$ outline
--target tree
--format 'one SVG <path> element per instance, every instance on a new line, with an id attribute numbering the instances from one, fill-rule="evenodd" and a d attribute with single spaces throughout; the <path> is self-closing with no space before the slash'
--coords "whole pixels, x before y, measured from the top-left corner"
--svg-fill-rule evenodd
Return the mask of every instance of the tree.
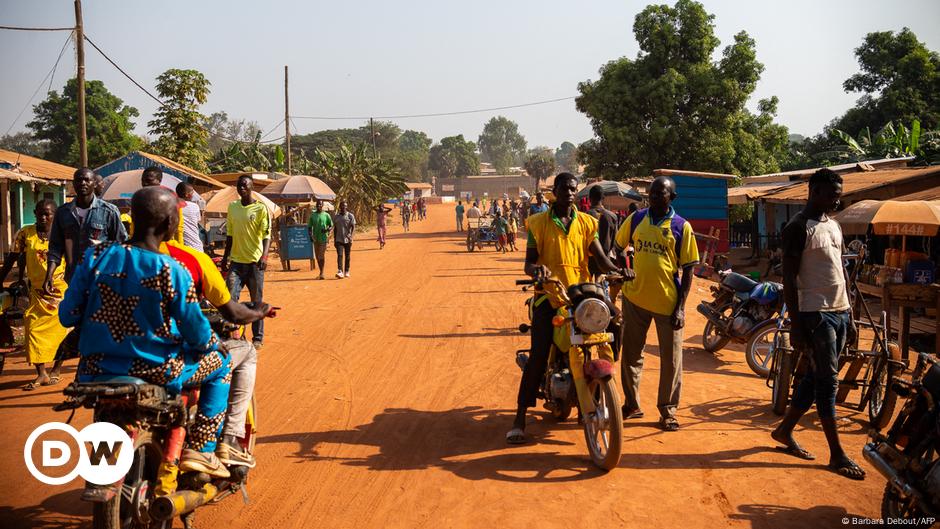
<path id="1" fill-rule="evenodd" d="M 396 161 L 406 180 L 412 182 L 426 181 L 428 173 L 429 151 L 433 141 L 423 132 L 411 130 L 407 130 L 399 137 L 398 144 L 399 153 L 396 157 Z"/>
<path id="2" fill-rule="evenodd" d="M 398 167 L 390 160 L 372 157 L 371 148 L 363 142 L 353 148 L 342 144 L 336 152 L 317 150 L 312 161 L 316 171 L 336 192 L 338 197 L 347 201 L 348 208 L 358 219 L 372 219 L 372 208 L 390 198 L 401 196 L 407 189 Z"/>
<path id="3" fill-rule="evenodd" d="M 831 131 L 832 136 L 842 142 L 842 147 L 833 151 L 840 157 L 841 161 L 852 162 L 876 159 L 914 156 L 932 162 L 938 155 L 937 144 L 940 139 L 940 130 L 922 132 L 920 121 L 915 119 L 909 128 L 901 122 L 889 122 L 873 136 L 867 127 L 860 132 L 856 139 L 844 131 L 836 129 Z"/>
<path id="4" fill-rule="evenodd" d="M 534 190 L 538 191 L 541 181 L 552 175 L 555 169 L 555 159 L 551 151 L 541 150 L 532 150 L 524 163 L 524 167 L 529 176 L 533 178 L 535 183 Z"/>
<path id="5" fill-rule="evenodd" d="M 150 133 L 159 136 L 153 145 L 157 153 L 200 171 L 206 171 L 208 167 L 206 161 L 208 156 L 207 147 L 209 132 L 202 126 L 207 118 L 198 111 L 200 105 L 207 101 L 210 83 L 203 74 L 195 70 L 169 69 L 158 77 L 157 91 L 164 104 L 155 112 L 154 119 L 148 122 Z"/>
<path id="6" fill-rule="evenodd" d="M 125 105 L 123 101 L 109 92 L 101 81 L 91 80 L 85 82 L 85 94 L 88 164 L 94 168 L 142 147 L 140 139 L 132 133 L 135 124 L 130 119 L 140 115 L 136 108 Z M 47 159 L 76 167 L 80 162 L 78 139 L 77 104 L 77 79 L 70 79 L 64 87 L 61 94 L 55 91 L 49 92 L 46 99 L 33 107 L 34 119 L 27 124 L 36 140 L 48 142 Z"/>
<path id="7" fill-rule="evenodd" d="M 555 150 L 554 157 L 556 166 L 568 172 L 577 173 L 579 164 L 577 159 L 578 149 L 572 142 L 565 141 Z"/>
<path id="8" fill-rule="evenodd" d="M 19 133 L 9 134 L 0 137 L 0 148 L 18 153 L 45 159 L 49 147 L 48 142 L 35 139 L 29 132 L 20 132 Z"/>
<path id="9" fill-rule="evenodd" d="M 251 142 L 262 132 L 257 122 L 244 119 L 230 120 L 226 112 L 222 111 L 211 114 L 203 120 L 202 125 L 208 133 L 207 146 L 208 153 L 215 153 L 235 142 Z"/>
<path id="10" fill-rule="evenodd" d="M 511 166 L 521 164 L 526 154 L 526 140 L 518 131 L 518 124 L 502 116 L 497 116 L 489 120 L 485 125 L 478 141 L 483 160 L 492 163 L 498 173 L 505 174 Z"/>
<path id="11" fill-rule="evenodd" d="M 861 71 L 848 79 L 842 84 L 846 92 L 857 92 L 863 94 L 856 106 L 832 123 L 828 129 L 839 129 L 854 137 L 864 129 L 876 130 L 890 122 L 910 123 L 918 119 L 926 130 L 932 130 L 940 126 L 940 55 L 927 49 L 910 29 L 905 28 L 899 32 L 886 31 L 869 33 L 855 52 Z"/>
<path id="12" fill-rule="evenodd" d="M 618 180 L 630 175 L 646 175 L 656 168 L 680 168 L 740 174 L 748 173 L 755 167 L 768 167 L 774 164 L 767 152 L 743 152 L 753 148 L 765 133 L 775 138 L 780 129 L 769 129 L 765 119 L 773 114 L 761 112 L 764 118 L 751 116 L 744 106 L 754 89 L 764 67 L 756 59 L 755 42 L 743 31 L 734 36 L 734 43 L 724 48 L 720 61 L 711 61 L 720 42 L 714 34 L 713 15 L 708 14 L 700 3 L 690 0 L 678 0 L 674 7 L 652 4 L 636 16 L 633 29 L 641 50 L 635 59 L 621 58 L 602 66 L 599 80 L 580 83 L 576 107 L 590 118 L 595 137 L 580 146 L 578 158 L 587 164 L 586 172 L 592 176 Z M 748 139 L 748 146 L 740 146 L 735 141 Z"/>
<path id="13" fill-rule="evenodd" d="M 462 135 L 442 138 L 440 144 L 432 146 L 429 153 L 429 169 L 437 171 L 439 177 L 445 178 L 454 177 L 461 177 L 479 174 L 479 158 L 476 152 L 476 144 L 471 141 L 466 141 Z"/>

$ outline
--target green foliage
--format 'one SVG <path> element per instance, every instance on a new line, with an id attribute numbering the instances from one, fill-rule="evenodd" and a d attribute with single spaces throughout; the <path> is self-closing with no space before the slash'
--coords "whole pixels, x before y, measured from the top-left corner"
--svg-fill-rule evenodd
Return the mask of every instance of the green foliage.
<path id="1" fill-rule="evenodd" d="M 429 169 L 437 172 L 440 178 L 461 177 L 478 174 L 480 161 L 476 151 L 476 146 L 474 142 L 465 140 L 462 135 L 442 138 L 440 144 L 431 147 L 429 155 Z"/>
<path id="2" fill-rule="evenodd" d="M 19 133 L 9 134 L 0 137 L 0 148 L 18 153 L 45 159 L 49 147 L 48 142 L 35 139 L 29 132 L 17 132 Z"/>
<path id="3" fill-rule="evenodd" d="M 734 204 L 729 207 L 729 221 L 732 225 L 738 222 L 747 222 L 752 220 L 754 209 L 754 202 L 750 201 L 744 204 Z"/>
<path id="4" fill-rule="evenodd" d="M 599 80 L 580 83 L 576 107 L 590 118 L 596 137 L 580 145 L 578 158 L 587 165 L 589 176 L 613 179 L 649 174 L 654 168 L 681 168 L 737 174 L 749 174 L 776 167 L 773 153 L 787 150 L 786 129 L 772 122 L 776 101 L 768 99 L 760 115 L 754 116 L 744 106 L 754 89 L 764 67 L 756 58 L 755 43 L 744 31 L 735 35 L 733 43 L 725 48 L 719 61 L 711 60 L 720 42 L 714 34 L 713 16 L 707 13 L 700 3 L 690 0 L 678 0 L 674 7 L 652 4 L 636 16 L 633 28 L 640 50 L 636 59 L 620 58 L 602 66 Z"/>
<path id="5" fill-rule="evenodd" d="M 915 156 L 934 158 L 938 152 L 935 146 L 940 136 L 940 130 L 930 131 L 922 134 L 920 121 L 915 119 L 910 129 L 900 122 L 895 123 L 889 122 L 873 136 L 867 126 L 854 138 L 846 132 L 838 129 L 833 130 L 829 133 L 842 144 L 840 148 L 824 153 L 830 156 L 835 156 L 845 162 L 850 162 L 877 159 Z"/>
<path id="6" fill-rule="evenodd" d="M 99 166 L 142 147 L 142 141 L 130 131 L 135 127 L 130 119 L 139 116 L 137 109 L 124 104 L 122 100 L 109 92 L 101 81 L 91 80 L 85 82 L 85 96 L 88 162 L 91 167 Z M 49 92 L 46 99 L 33 107 L 34 119 L 27 124 L 36 140 L 48 142 L 47 159 L 76 167 L 80 162 L 78 139 L 77 105 L 78 85 L 76 79 L 70 79 L 64 87 L 61 94 L 55 91 Z"/>
<path id="7" fill-rule="evenodd" d="M 408 189 L 398 167 L 392 161 L 382 158 L 373 158 L 371 154 L 371 146 L 361 143 L 351 148 L 342 144 L 336 152 L 316 149 L 312 161 L 316 174 L 325 180 L 337 194 L 338 200 L 345 199 L 349 208 L 358 219 L 372 219 L 372 208 L 390 198 L 401 196 Z"/>
<path id="8" fill-rule="evenodd" d="M 428 172 L 429 154 L 432 141 L 423 131 L 406 130 L 400 137 L 398 143 L 398 153 L 394 158 L 407 182 L 413 182 L 428 181 Z"/>
<path id="9" fill-rule="evenodd" d="M 199 71 L 191 70 L 169 69 L 157 78 L 157 91 L 164 104 L 154 113 L 154 119 L 148 122 L 150 133 L 159 136 L 153 145 L 157 153 L 200 171 L 208 170 L 207 162 L 209 133 L 202 125 L 208 119 L 198 111 L 199 106 L 207 101 L 210 83 Z"/>
<path id="10" fill-rule="evenodd" d="M 574 173 L 578 173 L 579 164 L 578 161 L 578 148 L 572 142 L 564 141 L 554 153 L 555 164 L 559 169 Z"/>
<path id="11" fill-rule="evenodd" d="M 208 152 L 215 153 L 229 145 L 234 141 L 251 142 L 261 130 L 257 122 L 244 119 L 234 120 L 230 119 L 225 111 L 212 113 L 202 121 L 202 125 L 208 133 L 207 148 Z"/>
<path id="12" fill-rule="evenodd" d="M 524 163 L 524 167 L 529 176 L 533 178 L 535 186 L 534 191 L 538 191 L 540 181 L 544 180 L 553 174 L 555 169 L 555 158 L 551 151 L 539 150 L 533 150 L 528 156 Z"/>
<path id="13" fill-rule="evenodd" d="M 940 127 L 940 55 L 928 49 L 909 28 L 905 28 L 899 32 L 886 31 L 869 33 L 855 52 L 861 71 L 845 81 L 842 85 L 847 92 L 858 92 L 863 94 L 856 106 L 834 121 L 830 128 L 844 131 L 855 137 L 866 128 L 874 130 L 886 123 L 893 122 L 910 123 L 918 119 L 926 129 L 931 130 Z"/>
<path id="14" fill-rule="evenodd" d="M 283 165 L 283 150 L 281 149 L 279 164 L 274 147 L 260 143 L 261 132 L 259 130 L 250 141 L 229 142 L 225 147 L 217 151 L 208 164 L 213 172 L 266 172 L 280 170 Z"/>
<path id="15" fill-rule="evenodd" d="M 518 165 L 524 161 L 526 153 L 526 139 L 518 132 L 518 124 L 502 116 L 497 116 L 489 120 L 485 125 L 478 141 L 483 160 L 492 163 L 498 174 L 506 174 L 511 166 Z"/>

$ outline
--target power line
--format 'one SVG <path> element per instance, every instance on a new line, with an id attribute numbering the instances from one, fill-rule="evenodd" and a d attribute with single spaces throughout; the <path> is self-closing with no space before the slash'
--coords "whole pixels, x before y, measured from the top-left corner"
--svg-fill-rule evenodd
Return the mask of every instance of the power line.
<path id="1" fill-rule="evenodd" d="M 261 136 L 260 139 L 263 139 L 268 136 L 276 130 L 284 123 L 284 119 L 283 118 L 266 133 Z"/>
<path id="2" fill-rule="evenodd" d="M 91 40 L 86 33 L 83 38 L 90 44 L 110 63 L 129 80 L 154 100 L 162 107 L 166 105 L 164 103 L 145 88 L 120 67 Z"/>
<path id="3" fill-rule="evenodd" d="M 0 30 L 30 31 L 72 31 L 76 28 L 72 27 L 52 28 L 29 27 L 7 26 L 0 26 Z"/>
<path id="4" fill-rule="evenodd" d="M 481 109 L 447 112 L 404 115 L 376 116 L 291 116 L 291 118 L 317 120 L 356 120 L 381 119 L 399 119 L 414 118 L 435 117 L 479 113 L 518 108 L 540 105 L 575 99 L 576 95 L 567 97 L 553 99 L 513 105 Z"/>
<path id="5" fill-rule="evenodd" d="M 8 128 L 5 134 L 9 134 L 12 129 L 35 98 L 41 88 L 45 83 L 48 78 L 49 80 L 51 89 L 52 78 L 59 62 L 72 38 L 72 34 L 70 34 L 63 45 L 55 62 L 53 67 L 40 82 L 37 88 Z"/>

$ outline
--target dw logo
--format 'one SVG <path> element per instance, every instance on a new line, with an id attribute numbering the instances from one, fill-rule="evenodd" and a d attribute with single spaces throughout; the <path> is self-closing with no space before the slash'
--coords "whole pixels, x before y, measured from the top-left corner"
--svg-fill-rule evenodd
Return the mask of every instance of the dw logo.
<path id="1" fill-rule="evenodd" d="M 48 485 L 61 485 L 69 482 L 79 475 L 87 481 L 99 485 L 109 485 L 121 479 L 129 470 L 133 462 L 133 440 L 119 427 L 109 422 L 95 422 L 79 431 L 67 424 L 58 422 L 50 422 L 37 427 L 27 439 L 24 449 L 24 458 L 27 468 L 36 479 Z M 79 460 L 75 468 L 63 476 L 56 477 L 48 476 L 38 469 L 32 457 L 33 446 L 41 435 L 52 430 L 61 430 L 71 435 L 79 447 Z M 69 444 L 58 440 L 44 440 L 41 444 L 41 463 L 43 467 L 63 467 L 73 458 Z"/>

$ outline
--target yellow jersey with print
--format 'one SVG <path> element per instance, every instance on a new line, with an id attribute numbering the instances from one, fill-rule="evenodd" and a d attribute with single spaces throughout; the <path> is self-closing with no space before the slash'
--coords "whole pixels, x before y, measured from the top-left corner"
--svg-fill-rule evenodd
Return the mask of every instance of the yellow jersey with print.
<path id="1" fill-rule="evenodd" d="M 699 263 L 698 249 L 691 224 L 677 216 L 671 206 L 669 212 L 661 219 L 653 219 L 649 210 L 641 210 L 630 215 L 622 224 L 616 235 L 615 242 L 619 249 L 627 249 L 631 244 L 634 248 L 633 265 L 636 279 L 625 283 L 623 290 L 625 296 L 632 304 L 656 314 L 669 315 L 673 313 L 678 299 L 679 272 L 682 268 Z M 633 221 L 634 214 L 642 216 L 638 222 Z"/>
<path id="2" fill-rule="evenodd" d="M 172 257 L 185 267 L 193 278 L 194 283 L 198 285 L 201 294 L 208 302 L 217 308 L 231 301 L 231 296 L 224 279 L 211 257 L 204 253 L 176 241 L 169 241 L 160 245 L 160 252 Z"/>
<path id="3" fill-rule="evenodd" d="M 25 254 L 26 264 L 25 272 L 32 289 L 41 290 L 47 271 L 47 258 L 49 243 L 49 239 L 40 237 L 35 225 L 26 225 L 16 233 L 11 252 Z M 54 287 L 59 291 L 59 301 L 64 293 L 67 287 L 64 277 L 65 271 L 65 261 L 63 260 L 53 274 Z"/>
<path id="4" fill-rule="evenodd" d="M 271 224 L 268 209 L 259 199 L 245 207 L 239 199 L 228 204 L 226 230 L 227 236 L 232 237 L 232 246 L 230 256 L 231 262 L 242 263 L 255 263 L 261 258 L 263 251 L 263 240 L 271 238 Z"/>
<path id="5" fill-rule="evenodd" d="M 590 281 L 591 277 L 588 267 L 590 256 L 590 246 L 593 240 L 597 238 L 598 222 L 593 216 L 571 210 L 571 223 L 566 227 L 555 214 L 553 209 L 528 217 L 528 234 L 527 247 L 536 249 L 539 255 L 537 264 L 547 267 L 551 272 L 553 277 L 561 281 L 565 288 L 572 285 Z M 548 284 L 545 288 L 553 308 L 562 307 L 563 302 L 556 285 Z"/>

